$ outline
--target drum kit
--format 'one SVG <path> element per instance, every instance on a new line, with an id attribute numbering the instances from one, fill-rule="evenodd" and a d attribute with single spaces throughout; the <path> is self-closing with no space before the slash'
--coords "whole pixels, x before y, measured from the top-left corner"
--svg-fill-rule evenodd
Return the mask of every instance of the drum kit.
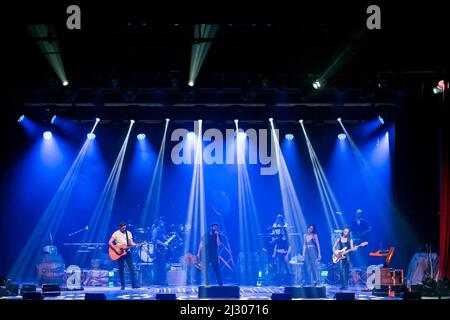
<path id="1" fill-rule="evenodd" d="M 152 230 L 148 227 L 137 227 L 130 225 L 130 228 L 136 243 L 141 242 L 145 242 L 145 244 L 140 247 L 135 254 L 137 256 L 135 260 L 141 263 L 153 263 L 156 258 L 157 250 L 160 250 L 152 240 Z M 168 257 L 168 261 L 178 262 L 179 258 L 182 254 L 184 241 L 184 237 L 186 230 L 186 226 L 183 224 L 179 225 L 171 225 L 166 228 L 169 232 L 165 236 L 165 242 L 168 243 L 166 248 L 164 250 Z"/>

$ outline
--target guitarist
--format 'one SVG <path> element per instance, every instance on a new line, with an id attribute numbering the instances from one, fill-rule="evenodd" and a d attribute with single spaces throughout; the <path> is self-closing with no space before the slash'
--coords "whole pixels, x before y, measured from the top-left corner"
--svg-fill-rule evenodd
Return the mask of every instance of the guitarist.
<path id="1" fill-rule="evenodd" d="M 119 222 L 119 229 L 114 232 L 111 237 L 108 244 L 110 248 L 120 255 L 121 253 L 116 249 L 115 245 L 137 246 L 137 244 L 133 241 L 131 232 L 126 230 L 127 222 Z M 132 256 L 129 252 L 118 259 L 118 266 L 121 285 L 121 290 L 125 289 L 124 264 L 127 263 L 130 273 L 132 288 L 140 288 L 136 285 L 135 278 L 135 273 L 133 261 Z"/>
<path id="2" fill-rule="evenodd" d="M 167 246 L 164 242 L 166 236 L 165 219 L 164 217 L 159 217 L 155 222 L 154 227 L 152 231 L 152 241 L 156 247 L 155 254 L 156 252 L 155 262 L 156 266 L 155 283 L 157 285 L 165 285 L 166 281 L 166 258 Z"/>
<path id="3" fill-rule="evenodd" d="M 352 237 L 356 245 L 357 244 L 366 241 L 366 235 L 370 232 L 372 228 L 367 221 L 362 218 L 363 213 L 361 209 L 357 209 L 355 215 L 355 219 L 351 225 L 352 235 Z"/>
<path id="4" fill-rule="evenodd" d="M 333 251 L 335 255 L 340 256 L 339 250 L 341 250 L 345 248 L 349 249 L 353 249 L 353 241 L 350 236 L 350 227 L 345 227 L 342 232 L 341 236 L 336 240 L 333 247 Z M 344 258 L 339 261 L 340 267 L 341 290 L 345 290 L 348 289 L 348 279 L 350 266 L 349 263 L 349 258 L 348 253 Z"/>

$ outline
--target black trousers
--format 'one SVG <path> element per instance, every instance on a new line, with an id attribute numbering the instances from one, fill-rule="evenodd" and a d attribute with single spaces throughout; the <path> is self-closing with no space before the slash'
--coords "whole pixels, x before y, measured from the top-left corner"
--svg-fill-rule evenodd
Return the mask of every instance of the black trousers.
<path id="1" fill-rule="evenodd" d="M 165 285 L 166 283 L 166 261 L 167 263 L 166 255 L 162 253 L 158 253 L 156 256 L 155 263 L 156 270 L 155 275 L 155 284 L 158 285 Z"/>
<path id="2" fill-rule="evenodd" d="M 305 275 L 304 279 L 305 279 L 306 284 L 310 285 L 314 283 L 315 284 L 317 283 L 318 279 L 318 274 L 316 256 L 313 254 L 307 251 L 304 263 Z"/>
<path id="3" fill-rule="evenodd" d="M 340 272 L 341 284 L 342 288 L 348 288 L 348 283 L 349 271 L 350 267 L 348 259 L 344 259 L 340 261 Z"/>
<path id="4" fill-rule="evenodd" d="M 222 276 L 221 276 L 218 258 L 218 255 L 207 255 L 205 260 L 206 274 L 206 285 L 209 285 L 210 281 L 209 280 L 209 276 L 210 266 L 212 267 L 219 285 L 222 286 L 223 284 Z"/>
<path id="5" fill-rule="evenodd" d="M 127 254 L 123 256 L 118 259 L 119 275 L 122 288 L 123 287 L 125 287 L 125 281 L 124 268 L 125 262 L 127 263 L 130 273 L 131 282 L 133 287 L 137 286 L 136 285 L 135 280 L 135 270 L 134 268 L 132 256 L 130 252 L 127 253 Z"/>
<path id="6" fill-rule="evenodd" d="M 276 274 L 276 280 L 278 285 L 290 285 L 291 283 L 291 276 L 290 265 L 289 261 L 286 261 L 285 258 L 286 254 L 282 253 L 277 253 L 275 258 L 276 268 L 275 272 Z"/>

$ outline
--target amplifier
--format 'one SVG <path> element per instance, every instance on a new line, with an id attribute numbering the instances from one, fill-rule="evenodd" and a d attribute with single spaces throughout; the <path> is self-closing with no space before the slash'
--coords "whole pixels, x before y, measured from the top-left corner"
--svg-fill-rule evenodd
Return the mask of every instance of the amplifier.
<path id="1" fill-rule="evenodd" d="M 381 268 L 380 271 L 380 285 L 403 285 L 404 281 L 403 270 L 401 269 Z"/>

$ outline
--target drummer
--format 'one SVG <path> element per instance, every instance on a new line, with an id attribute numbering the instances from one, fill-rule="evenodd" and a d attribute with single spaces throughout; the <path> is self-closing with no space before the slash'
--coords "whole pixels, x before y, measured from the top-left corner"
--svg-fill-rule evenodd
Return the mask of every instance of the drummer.
<path id="1" fill-rule="evenodd" d="M 286 229 L 287 228 L 287 224 L 283 215 L 282 214 L 278 214 L 275 221 L 272 226 L 272 235 L 271 243 L 273 243 L 280 237 L 282 229 Z"/>
<path id="2" fill-rule="evenodd" d="M 273 222 L 273 227 L 276 228 L 287 228 L 287 224 L 285 219 L 283 215 L 282 214 L 278 214 L 274 223 Z"/>

